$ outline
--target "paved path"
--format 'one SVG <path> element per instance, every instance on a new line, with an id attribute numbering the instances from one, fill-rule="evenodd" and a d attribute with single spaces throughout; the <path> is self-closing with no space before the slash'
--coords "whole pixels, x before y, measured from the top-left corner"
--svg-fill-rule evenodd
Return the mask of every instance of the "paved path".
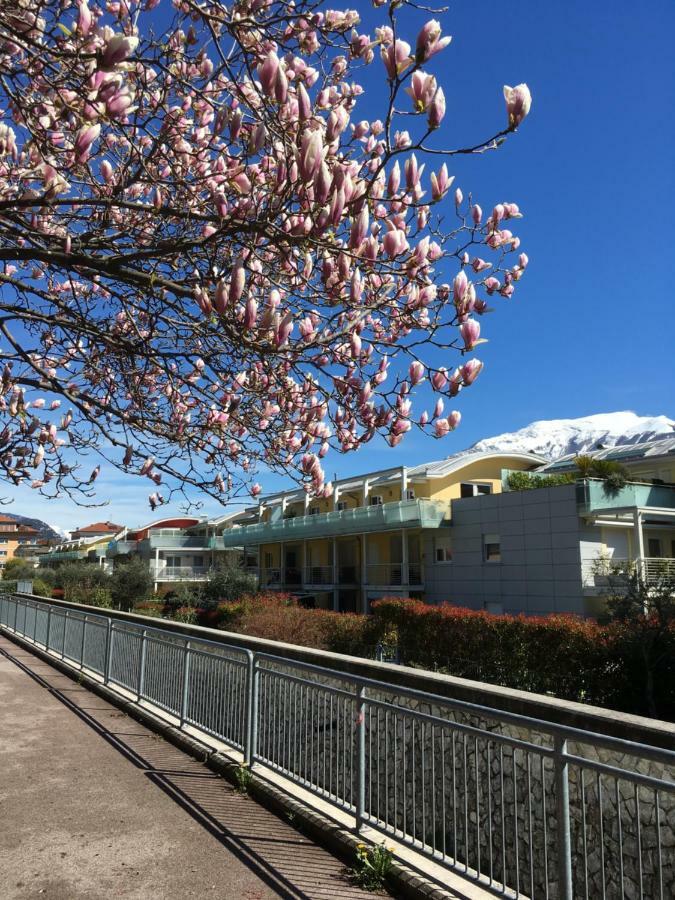
<path id="1" fill-rule="evenodd" d="M 104 898 L 259 900 L 281 897 L 293 900 L 366 900 L 377 896 L 360 890 L 346 880 L 342 863 L 263 807 L 236 792 L 227 782 L 141 725 L 16 644 L 0 636 L 0 896 L 5 900 L 98 900 Z"/>

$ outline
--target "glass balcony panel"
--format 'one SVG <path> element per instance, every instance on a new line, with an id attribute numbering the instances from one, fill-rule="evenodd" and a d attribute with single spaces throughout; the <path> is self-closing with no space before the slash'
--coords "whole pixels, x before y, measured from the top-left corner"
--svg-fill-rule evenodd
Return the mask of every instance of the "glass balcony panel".
<path id="1" fill-rule="evenodd" d="M 675 486 L 630 482 L 615 491 L 609 488 L 604 480 L 596 479 L 587 479 L 578 484 L 578 501 L 584 512 L 608 509 L 635 508 L 633 507 L 675 509 Z"/>
<path id="2" fill-rule="evenodd" d="M 275 522 L 263 522 L 231 529 L 217 537 L 215 545 L 217 549 L 283 541 L 299 540 L 331 536 L 349 535 L 406 528 L 439 528 L 449 513 L 449 504 L 425 499 L 414 499 L 325 513 L 309 516 L 301 516 Z"/>

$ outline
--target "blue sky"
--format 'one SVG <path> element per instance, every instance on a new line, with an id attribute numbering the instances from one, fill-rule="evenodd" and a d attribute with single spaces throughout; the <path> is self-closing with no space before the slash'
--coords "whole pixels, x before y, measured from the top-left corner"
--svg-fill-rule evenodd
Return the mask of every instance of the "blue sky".
<path id="1" fill-rule="evenodd" d="M 375 440 L 358 454 L 329 457 L 326 468 L 331 476 L 443 457 L 489 435 L 514 430 L 538 419 L 570 417 L 630 408 L 641 414 L 675 416 L 675 301 L 675 165 L 675 58 L 672 51 L 675 11 L 672 0 L 569 2 L 455 0 L 441 20 L 454 41 L 432 67 L 444 88 L 448 109 L 442 131 L 449 144 L 466 145 L 491 134 L 505 122 L 501 85 L 528 82 L 534 98 L 531 116 L 499 152 L 452 162 L 450 170 L 459 185 L 488 211 L 496 201 L 516 201 L 526 216 L 515 225 L 531 264 L 512 301 L 497 299 L 497 312 L 482 323 L 489 343 L 478 348 L 486 368 L 474 386 L 457 398 L 464 422 L 454 434 L 440 442 L 414 434 L 394 450 Z M 83 510 L 66 501 L 45 502 L 27 488 L 0 491 L 15 500 L 10 511 L 36 516 L 67 528 L 101 517 L 132 524 L 149 520 L 147 480 L 124 479 L 105 469 L 100 480 L 100 499 L 112 502 L 99 510 Z M 378 116 L 376 92 L 363 103 L 357 118 Z M 383 15 L 358 2 L 366 23 L 382 22 Z M 280 487 L 278 478 L 261 478 L 266 490 Z M 203 512 L 216 512 L 216 505 L 208 501 Z M 416 27 L 404 34 L 413 43 Z"/>

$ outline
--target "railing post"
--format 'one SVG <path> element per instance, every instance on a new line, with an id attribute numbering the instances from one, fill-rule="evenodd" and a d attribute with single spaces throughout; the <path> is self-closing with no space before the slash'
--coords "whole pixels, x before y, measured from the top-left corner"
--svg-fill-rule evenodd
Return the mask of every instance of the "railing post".
<path id="1" fill-rule="evenodd" d="M 187 719 L 188 710 L 189 692 L 190 651 L 190 641 L 186 641 L 184 647 L 182 677 L 181 705 L 180 714 L 180 727 L 183 727 Z"/>
<path id="2" fill-rule="evenodd" d="M 82 620 L 82 638 L 80 652 L 80 666 L 82 670 L 84 667 L 85 645 L 86 643 L 86 630 L 87 618 L 85 613 Z"/>
<path id="3" fill-rule="evenodd" d="M 13 630 L 16 634 L 16 630 L 18 611 L 18 607 L 19 601 L 15 597 L 14 606 L 14 621 Z"/>
<path id="4" fill-rule="evenodd" d="M 137 701 L 140 701 L 144 689 L 145 669 L 147 646 L 147 630 L 143 629 L 141 640 L 141 649 L 139 667 L 137 686 Z"/>
<path id="5" fill-rule="evenodd" d="M 257 750 L 258 712 L 259 690 L 259 673 L 257 661 L 255 656 L 252 652 L 249 656 L 247 672 L 246 730 L 244 752 L 244 762 L 249 768 L 253 767 Z"/>
<path id="6" fill-rule="evenodd" d="M 63 660 L 65 657 L 65 652 L 67 636 L 68 632 L 69 614 L 69 610 L 66 608 L 64 618 L 64 624 L 62 645 L 61 652 L 61 659 Z"/>
<path id="7" fill-rule="evenodd" d="M 46 651 L 49 651 L 50 638 L 51 622 L 52 608 L 50 604 L 47 609 L 47 625 L 45 641 L 45 647 Z"/>
<path id="8" fill-rule="evenodd" d="M 110 679 L 111 663 L 113 644 L 113 625 L 112 618 L 108 617 L 107 621 L 106 644 L 104 666 L 104 684 L 108 684 Z"/>
<path id="9" fill-rule="evenodd" d="M 356 725 L 357 729 L 356 738 L 357 743 L 356 752 L 356 763 L 357 767 L 356 778 L 356 796 L 355 800 L 356 816 L 356 828 L 359 832 L 365 824 L 366 788 L 366 725 L 365 721 L 366 711 L 366 686 L 361 686 L 358 692 Z"/>
<path id="10" fill-rule="evenodd" d="M 567 740 L 557 735 L 554 738 L 554 770 L 556 794 L 558 841 L 558 872 L 559 884 L 558 897 L 562 900 L 572 900 L 573 896 L 572 887 L 571 836 L 569 797 L 569 777 L 567 755 Z"/>

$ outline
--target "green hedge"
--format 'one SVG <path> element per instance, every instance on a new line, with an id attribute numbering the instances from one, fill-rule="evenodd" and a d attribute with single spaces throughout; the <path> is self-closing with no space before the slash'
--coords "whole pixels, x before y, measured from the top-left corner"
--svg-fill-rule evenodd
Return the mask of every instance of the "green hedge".
<path id="1" fill-rule="evenodd" d="M 489 614 L 448 605 L 433 606 L 412 599 L 384 598 L 375 602 L 370 616 L 303 608 L 292 595 L 270 592 L 201 607 L 151 604 L 169 617 L 214 628 L 374 659 L 378 643 L 397 648 L 401 663 L 457 676 L 638 714 L 675 721 L 675 622 L 665 627 L 655 618 L 643 617 L 633 621 L 616 621 L 603 625 L 569 615 L 534 617 Z"/>

